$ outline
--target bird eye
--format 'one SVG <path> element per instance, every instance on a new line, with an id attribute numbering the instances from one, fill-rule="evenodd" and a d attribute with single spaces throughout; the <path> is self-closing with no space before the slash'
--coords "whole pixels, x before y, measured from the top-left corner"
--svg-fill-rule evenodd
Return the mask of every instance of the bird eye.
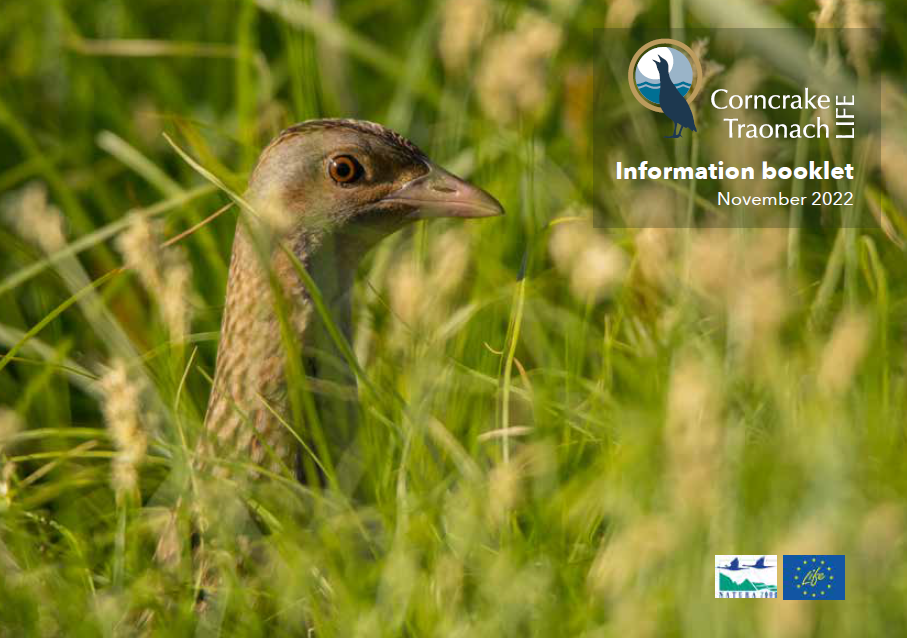
<path id="1" fill-rule="evenodd" d="M 329 163 L 329 173 L 332 179 L 339 184 L 349 184 L 359 179 L 363 172 L 363 168 L 356 159 L 348 155 L 341 155 L 331 159 Z"/>

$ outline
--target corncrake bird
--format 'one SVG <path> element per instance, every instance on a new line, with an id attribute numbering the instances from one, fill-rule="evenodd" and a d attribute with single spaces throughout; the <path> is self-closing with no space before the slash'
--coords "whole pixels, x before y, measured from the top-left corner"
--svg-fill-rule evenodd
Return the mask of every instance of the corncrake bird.
<path id="1" fill-rule="evenodd" d="M 265 148 L 251 177 L 245 200 L 260 216 L 271 221 L 272 237 L 263 250 L 251 225 L 240 223 L 235 234 L 214 382 L 205 420 L 206 438 L 202 448 L 209 455 L 257 464 L 274 471 L 292 470 L 300 480 L 312 479 L 310 462 L 289 426 L 302 430 L 294 421 L 287 382 L 289 366 L 300 362 L 305 375 L 328 387 L 356 390 L 356 378 L 317 310 L 298 268 L 300 262 L 317 286 L 333 322 L 349 343 L 352 331 L 351 293 L 358 262 L 377 242 L 417 220 L 436 217 L 481 218 L 504 214 L 502 206 L 491 195 L 439 167 L 411 142 L 379 124 L 355 120 L 323 119 L 304 122 L 285 130 Z M 327 440 L 323 442 L 342 467 L 355 468 L 356 393 L 347 391 L 347 401 L 316 393 L 317 412 Z M 286 314 L 303 360 L 290 362 L 277 305 L 283 297 L 287 304 Z"/>

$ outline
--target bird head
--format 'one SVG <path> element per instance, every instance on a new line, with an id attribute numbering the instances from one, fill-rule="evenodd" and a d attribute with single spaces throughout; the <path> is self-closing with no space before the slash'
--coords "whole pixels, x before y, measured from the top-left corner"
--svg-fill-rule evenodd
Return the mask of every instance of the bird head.
<path id="1" fill-rule="evenodd" d="M 663 58 L 659 55 L 657 61 L 654 61 L 657 68 L 661 71 L 668 72 L 668 61 Z"/>
<path id="2" fill-rule="evenodd" d="M 370 244 L 416 220 L 437 217 L 478 218 L 502 215 L 504 210 L 497 200 L 483 190 L 452 174 L 434 163 L 416 146 L 398 134 L 382 126 L 364 120 L 311 120 L 290 128 L 279 135 L 263 152 L 250 180 L 249 201 L 278 207 L 288 230 L 301 229 L 308 233 L 322 231 L 334 234 L 367 234 L 371 236 Z"/>

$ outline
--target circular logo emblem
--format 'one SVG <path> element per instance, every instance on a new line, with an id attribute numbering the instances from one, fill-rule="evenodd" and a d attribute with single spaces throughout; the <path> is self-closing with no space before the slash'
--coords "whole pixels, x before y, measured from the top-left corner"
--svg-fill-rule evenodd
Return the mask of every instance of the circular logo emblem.
<path id="1" fill-rule="evenodd" d="M 672 84 L 687 103 L 691 102 L 702 88 L 702 69 L 700 61 L 690 47 L 683 43 L 672 39 L 660 39 L 649 42 L 638 50 L 632 59 L 629 67 L 628 78 L 631 90 L 638 101 L 647 108 L 656 112 L 664 112 L 662 106 L 662 84 L 668 82 Z"/>

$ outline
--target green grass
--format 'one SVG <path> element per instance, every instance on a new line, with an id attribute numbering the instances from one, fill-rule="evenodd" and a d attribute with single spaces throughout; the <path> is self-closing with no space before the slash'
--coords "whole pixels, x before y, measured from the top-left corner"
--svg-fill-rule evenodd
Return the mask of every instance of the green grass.
<path id="1" fill-rule="evenodd" d="M 644 205 L 693 219 L 710 210 L 702 187 L 622 184 L 605 203 L 592 198 L 591 28 L 616 17 L 606 2 L 495 2 L 479 49 L 458 66 L 443 62 L 444 2 L 222 0 L 218 2 L 7 0 L 0 25 L 0 371 L 0 636 L 218 635 L 411 636 L 894 636 L 907 634 L 907 473 L 904 416 L 907 411 L 907 259 L 892 236 L 903 233 L 904 185 L 861 173 L 855 189 L 878 200 L 894 231 L 803 223 L 808 211 L 794 209 L 791 229 L 591 229 L 592 207 L 618 215 Z M 197 225 L 241 192 L 259 151 L 284 125 L 319 116 L 354 116 L 386 123 L 413 139 L 439 163 L 485 187 L 503 202 L 507 216 L 473 223 L 423 222 L 383 242 L 363 263 L 357 283 L 354 340 L 346 354 L 357 362 L 364 474 L 352 490 L 324 489 L 241 463 L 257 480 L 215 480 L 192 463 L 213 374 L 236 206 L 177 243 L 192 271 L 190 329 L 182 337 L 167 320 L 167 297 L 124 266 L 117 242 L 136 215 L 162 223 L 161 241 Z M 732 553 L 846 553 L 848 599 L 842 603 L 714 600 L 714 554 Z M 560 37 L 542 59 L 541 99 L 512 116 L 488 94 L 482 67 L 500 39 L 519 27 L 532 6 Z M 811 1 L 749 2 L 651 2 L 634 24 L 661 29 L 707 25 L 745 7 L 748 21 L 778 19 L 830 51 L 843 46 L 838 31 L 815 33 Z M 670 161 L 650 113 L 614 106 L 604 115 L 625 135 L 616 151 Z M 111 429 L 105 388 L 118 361 L 142 396 L 137 432 Z M 887 32 L 871 71 L 903 86 L 907 26 L 894 1 L 885 3 Z M 16 205 L 22 191 L 37 182 L 65 220 L 66 242 L 55 243 Z M 170 566 L 154 559 L 156 544 L 177 501 L 182 558 Z M 113 480 L 125 452 L 148 438 L 135 490 Z M 201 519 L 213 586 L 193 563 L 188 538 Z M 296 374 L 294 413 L 314 425 L 309 382 Z M 696 137 L 673 150 L 706 165 L 713 150 Z M 331 453 L 315 441 L 311 471 L 333 472 Z M 505 60 L 533 54 L 519 38 L 509 40 Z M 842 152 L 797 146 L 787 159 Z M 210 609 L 196 614 L 196 599 L 207 587 Z M 903 125 L 891 124 L 891 140 L 902 149 Z"/>

